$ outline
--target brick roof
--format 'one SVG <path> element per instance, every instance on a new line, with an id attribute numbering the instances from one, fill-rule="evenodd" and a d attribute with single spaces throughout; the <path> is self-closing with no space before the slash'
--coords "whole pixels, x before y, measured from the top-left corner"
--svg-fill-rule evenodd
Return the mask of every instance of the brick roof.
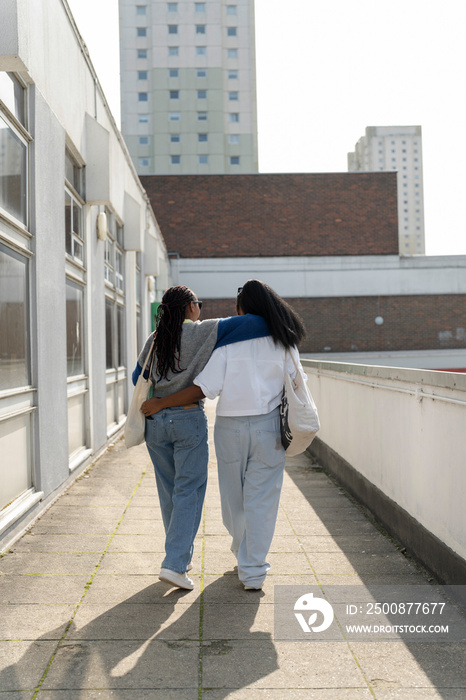
<path id="1" fill-rule="evenodd" d="M 169 251 L 186 258 L 223 257 L 368 255 L 398 254 L 397 191 L 396 172 L 374 173 L 217 175 L 143 176 L 141 180 L 147 192 Z"/>

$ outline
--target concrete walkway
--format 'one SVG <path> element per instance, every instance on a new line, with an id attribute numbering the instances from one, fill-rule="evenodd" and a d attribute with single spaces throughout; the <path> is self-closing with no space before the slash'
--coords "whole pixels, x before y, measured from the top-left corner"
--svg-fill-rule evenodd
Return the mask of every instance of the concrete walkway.
<path id="1" fill-rule="evenodd" d="M 120 441 L 64 494 L 0 562 L 0 700 L 95 700 L 219 700 L 224 697 L 236 700 L 370 700 L 458 700 L 466 698 L 465 648 L 459 644 L 406 644 L 402 642 L 362 642 L 274 641 L 274 585 L 346 584 L 366 586 L 376 583 L 427 584 L 425 577 L 306 456 L 289 459 L 275 537 L 269 557 L 271 569 L 262 592 L 245 592 L 237 579 L 228 536 L 222 525 L 213 448 L 204 517 L 196 544 L 193 572 L 195 591 L 174 590 L 157 580 L 164 539 L 152 468 L 144 445 L 127 451 Z M 208 414 L 213 424 L 212 404 Z"/>

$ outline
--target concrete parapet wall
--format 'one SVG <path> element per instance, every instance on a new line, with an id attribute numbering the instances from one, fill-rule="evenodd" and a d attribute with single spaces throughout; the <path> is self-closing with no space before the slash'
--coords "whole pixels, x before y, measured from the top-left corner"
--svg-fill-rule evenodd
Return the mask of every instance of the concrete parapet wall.
<path id="1" fill-rule="evenodd" d="M 304 360 L 303 365 L 309 377 L 309 385 L 318 407 L 321 420 L 319 439 L 311 449 L 323 462 L 375 516 L 396 537 L 420 560 L 441 579 L 449 583 L 466 583 L 461 578 L 466 572 L 466 532 L 464 514 L 464 495 L 466 487 L 465 452 L 466 400 L 466 377 L 461 374 Z"/>

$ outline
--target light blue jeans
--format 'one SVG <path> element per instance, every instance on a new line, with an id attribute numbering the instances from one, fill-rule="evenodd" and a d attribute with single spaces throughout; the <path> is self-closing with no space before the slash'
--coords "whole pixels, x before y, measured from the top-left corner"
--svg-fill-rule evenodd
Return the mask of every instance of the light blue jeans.
<path id="1" fill-rule="evenodd" d="M 145 437 L 147 446 L 154 468 L 162 516 L 166 535 L 165 546 L 166 555 L 161 566 L 180 573 L 184 573 L 192 556 L 194 539 L 199 527 L 207 482 L 208 454 L 208 430 L 207 421 L 202 405 L 191 408 L 176 407 L 164 409 L 146 420 Z"/>
<path id="2" fill-rule="evenodd" d="M 223 521 L 232 538 L 231 549 L 238 559 L 238 577 L 246 586 L 261 587 L 270 567 L 266 559 L 273 537 L 277 517 L 285 463 L 285 452 L 281 443 L 279 410 L 278 406 L 268 415 L 232 417 L 217 416 L 214 433 Z"/>

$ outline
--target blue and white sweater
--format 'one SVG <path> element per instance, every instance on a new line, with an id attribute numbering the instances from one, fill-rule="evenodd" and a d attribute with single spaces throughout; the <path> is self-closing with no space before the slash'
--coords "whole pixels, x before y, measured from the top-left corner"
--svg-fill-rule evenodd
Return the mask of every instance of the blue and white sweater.
<path id="1" fill-rule="evenodd" d="M 155 363 L 153 363 L 152 376 L 153 383 L 156 387 L 155 395 L 159 397 L 166 396 L 188 387 L 193 384 L 194 379 L 204 367 L 215 349 L 229 344 L 270 335 L 266 321 L 260 316 L 247 314 L 223 319 L 213 319 L 200 322 L 184 323 L 182 329 L 179 366 L 183 371 L 176 373 L 169 372 L 166 379 L 158 379 L 155 370 Z M 153 333 L 147 340 L 138 358 L 137 364 L 132 376 L 134 386 L 140 374 L 146 358 L 152 344 Z"/>

